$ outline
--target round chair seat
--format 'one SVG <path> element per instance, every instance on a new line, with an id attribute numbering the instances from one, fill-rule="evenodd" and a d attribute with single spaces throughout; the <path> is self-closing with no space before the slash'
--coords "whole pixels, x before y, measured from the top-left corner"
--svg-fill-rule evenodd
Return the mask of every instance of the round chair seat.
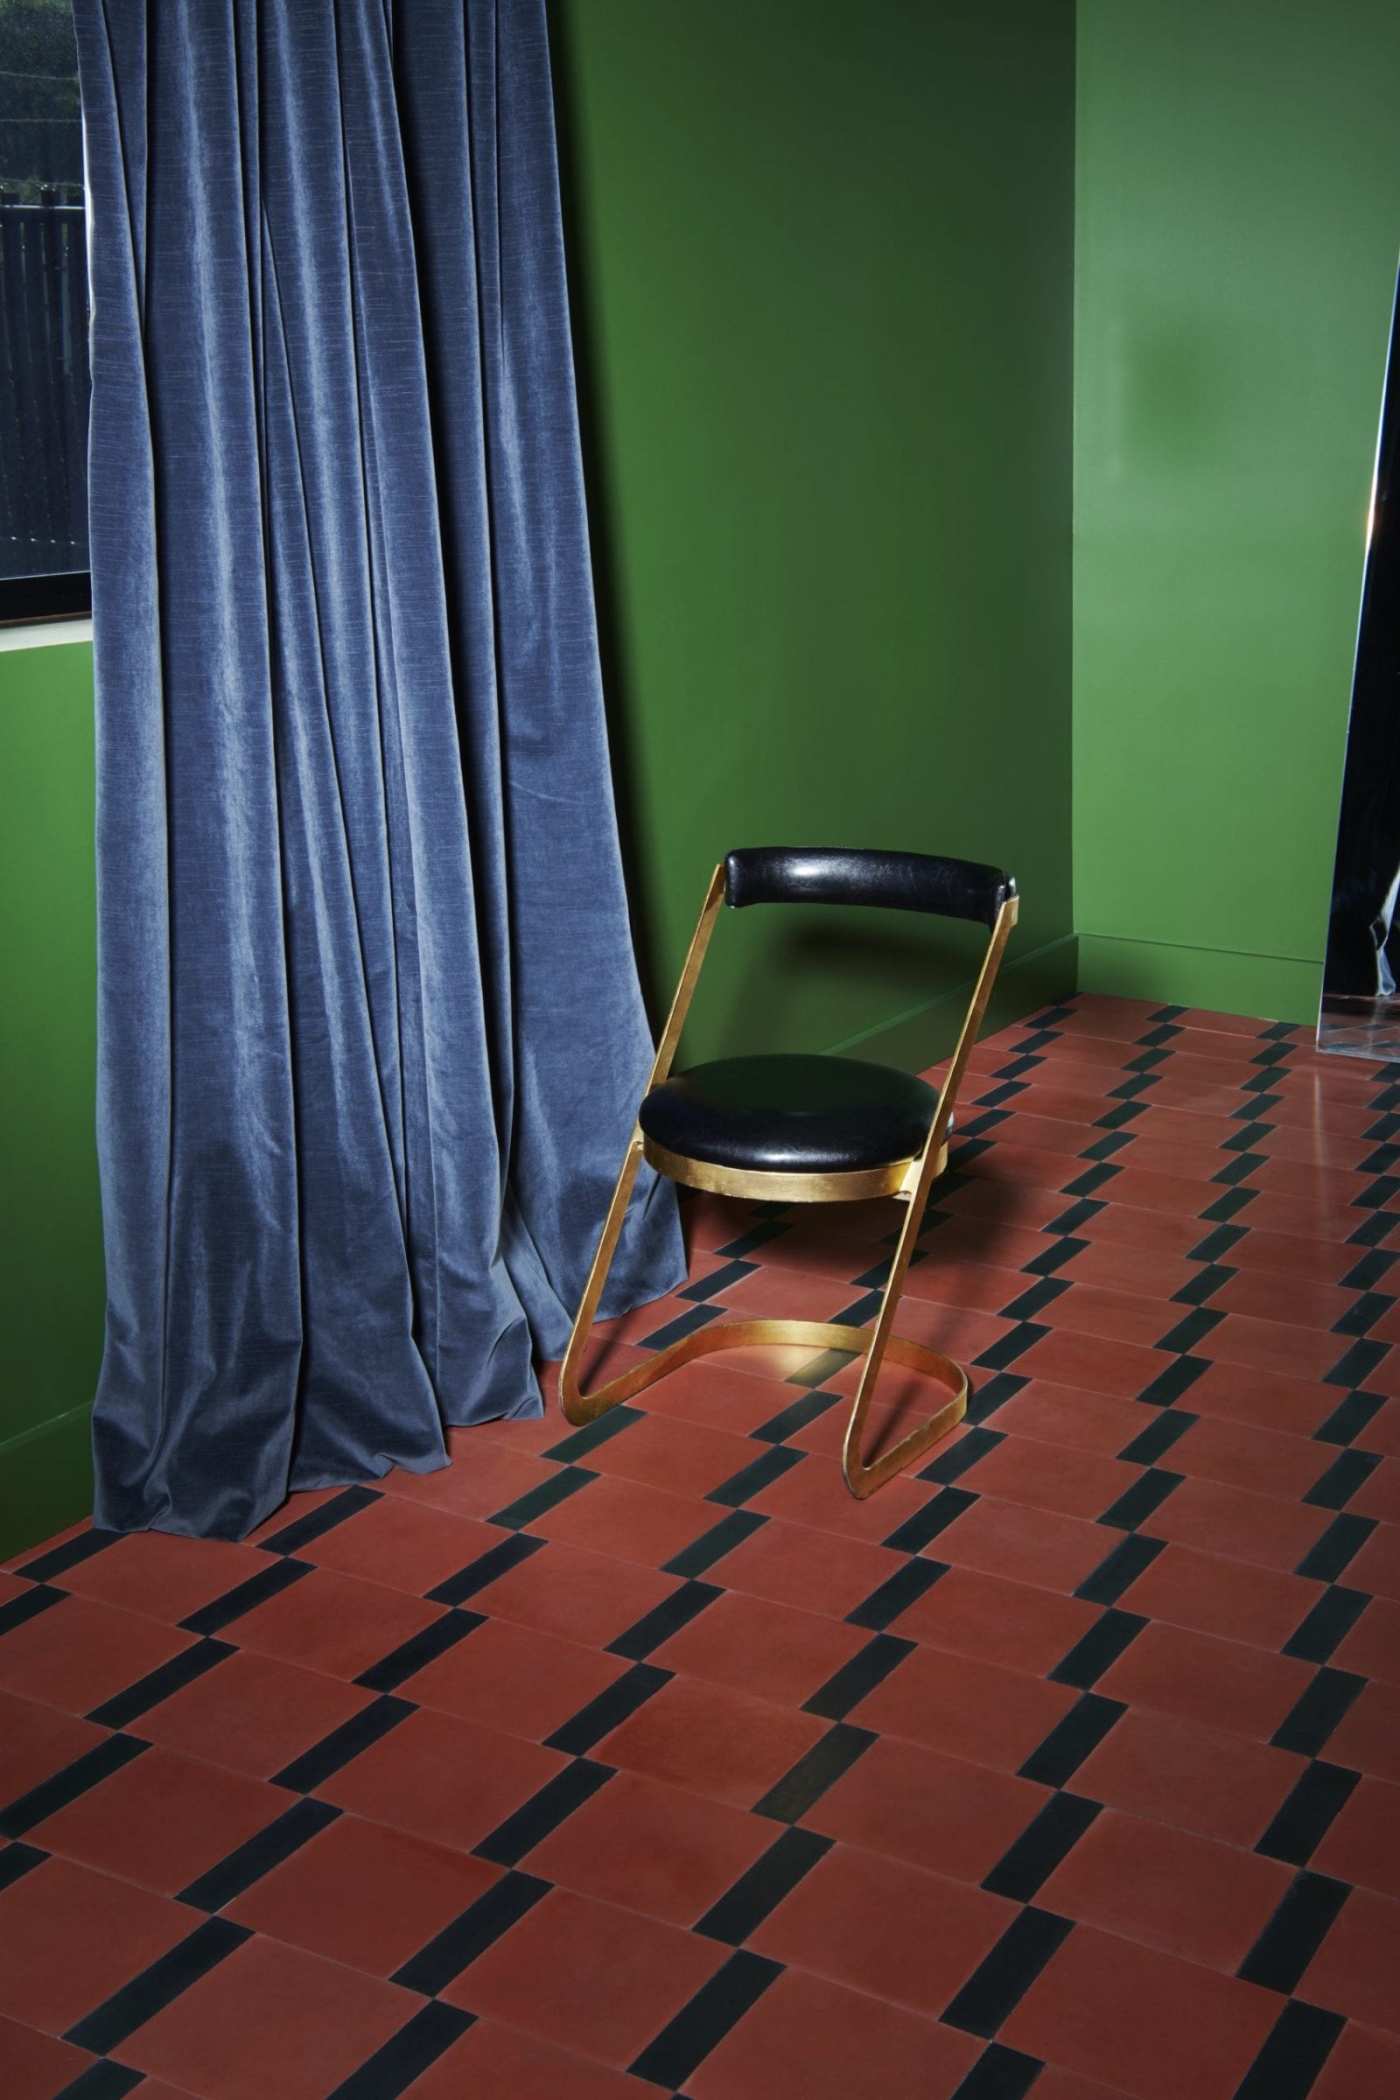
<path id="1" fill-rule="evenodd" d="M 638 1116 L 644 1136 L 670 1154 L 735 1170 L 795 1174 L 834 1174 L 879 1168 L 912 1158 L 924 1145 L 937 1105 L 937 1093 L 921 1079 L 893 1068 L 841 1057 L 799 1054 L 750 1056 L 707 1063 L 672 1077 L 646 1095 Z"/>

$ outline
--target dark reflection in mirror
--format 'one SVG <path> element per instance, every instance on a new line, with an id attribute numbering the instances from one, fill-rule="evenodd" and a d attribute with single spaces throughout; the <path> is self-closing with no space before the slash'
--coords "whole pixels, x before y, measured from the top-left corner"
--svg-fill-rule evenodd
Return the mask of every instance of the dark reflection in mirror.
<path id="1" fill-rule="evenodd" d="M 1392 320 L 1365 566 L 1318 1036 L 1319 1047 L 1360 1056 L 1400 1059 L 1400 915 L 1397 911 L 1400 867 L 1400 285 Z"/>

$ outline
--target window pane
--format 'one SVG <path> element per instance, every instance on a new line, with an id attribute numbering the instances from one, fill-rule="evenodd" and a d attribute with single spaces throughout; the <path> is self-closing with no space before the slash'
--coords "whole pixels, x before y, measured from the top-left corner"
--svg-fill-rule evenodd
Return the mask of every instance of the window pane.
<path id="1" fill-rule="evenodd" d="M 88 569 L 85 457 L 88 407 L 87 288 L 81 121 L 71 0 L 0 0 L 0 580 L 72 575 Z M 0 605 L 32 613 L 55 609 L 73 590 L 20 592 L 5 583 Z"/>

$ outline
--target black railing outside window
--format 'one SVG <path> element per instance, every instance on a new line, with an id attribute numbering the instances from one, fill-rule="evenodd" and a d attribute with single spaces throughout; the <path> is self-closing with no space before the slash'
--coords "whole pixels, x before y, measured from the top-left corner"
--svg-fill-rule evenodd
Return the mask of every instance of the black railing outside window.
<path id="1" fill-rule="evenodd" d="M 39 618 L 84 611 L 89 603 L 86 459 L 89 384 L 86 237 L 81 131 L 71 0 L 0 0 L 0 621 Z"/>

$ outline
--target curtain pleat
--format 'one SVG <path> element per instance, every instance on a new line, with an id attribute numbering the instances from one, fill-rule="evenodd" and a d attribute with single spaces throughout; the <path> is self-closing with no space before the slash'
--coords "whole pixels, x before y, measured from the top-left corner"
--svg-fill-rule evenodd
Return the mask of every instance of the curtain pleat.
<path id="1" fill-rule="evenodd" d="M 89 166 L 93 296 L 92 543 L 98 731 L 99 1132 L 109 1289 L 108 1334 L 94 1420 L 99 1523 L 239 1537 L 289 1492 L 445 1463 L 447 1426 L 539 1411 L 534 1361 L 561 1353 L 651 1050 L 631 949 L 608 767 L 571 360 L 543 0 L 76 0 Z M 684 1266 L 670 1190 L 649 1180 L 632 1213 L 606 1312 L 671 1289 Z"/>

